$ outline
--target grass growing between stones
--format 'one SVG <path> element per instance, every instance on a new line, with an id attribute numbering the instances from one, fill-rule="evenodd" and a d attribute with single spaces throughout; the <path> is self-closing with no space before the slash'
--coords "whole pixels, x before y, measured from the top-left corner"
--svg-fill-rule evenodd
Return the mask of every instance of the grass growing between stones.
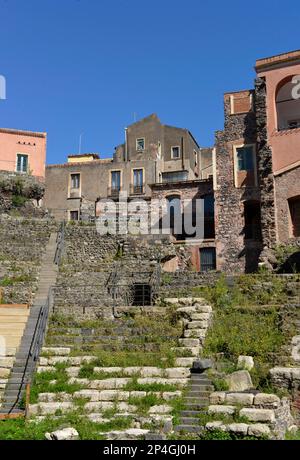
<path id="1" fill-rule="evenodd" d="M 118 417 L 106 423 L 98 423 L 92 422 L 85 417 L 80 416 L 78 413 L 70 413 L 67 414 L 58 418 L 47 416 L 43 421 L 26 421 L 23 419 L 0 421 L 0 440 L 45 440 L 45 432 L 49 432 L 66 427 L 73 427 L 78 431 L 80 440 L 101 440 L 105 439 L 105 435 L 99 433 L 114 430 L 119 430 L 128 429 L 132 423 L 132 418 L 128 417 Z"/>
<path id="2" fill-rule="evenodd" d="M 143 367 L 147 366 L 164 368 L 173 367 L 175 359 L 175 353 L 171 350 L 169 348 L 168 344 L 164 344 L 161 348 L 159 352 L 129 351 L 106 351 L 102 350 L 94 351 L 93 353 L 97 358 L 92 365 L 95 367 Z M 74 351 L 74 355 L 78 357 L 78 353 Z"/>
<path id="3" fill-rule="evenodd" d="M 283 346 L 290 342 L 291 337 L 282 331 L 279 307 L 286 301 L 287 295 L 285 281 L 269 275 L 262 275 L 258 278 L 255 274 L 254 276 L 240 276 L 233 289 L 228 287 L 224 277 L 220 278 L 215 286 L 202 289 L 202 294 L 213 304 L 214 318 L 213 323 L 207 334 L 203 351 L 203 356 L 212 357 L 217 361 L 221 361 L 223 374 L 231 373 L 236 370 L 235 366 L 239 355 L 249 355 L 254 357 L 255 367 L 251 372 L 254 386 L 262 391 L 275 392 L 270 383 L 269 370 L 276 362 L 276 356 L 280 355 Z M 222 382 L 215 381 L 215 389 L 220 390 L 227 390 L 222 387 Z"/>
<path id="4" fill-rule="evenodd" d="M 55 371 L 49 371 L 35 374 L 33 382 L 31 387 L 30 398 L 30 403 L 34 404 L 38 402 L 38 395 L 41 393 L 47 393 L 49 392 L 54 393 L 65 392 L 71 394 L 82 389 L 81 385 L 76 383 L 72 384 L 68 383 L 69 378 L 65 370 L 65 365 L 57 364 Z M 54 384 L 50 382 L 55 381 Z"/>
<path id="5" fill-rule="evenodd" d="M 178 387 L 174 385 L 170 384 L 153 383 L 145 384 L 140 384 L 137 382 L 137 378 L 136 377 L 124 387 L 125 392 L 126 391 L 136 391 L 157 392 L 172 392 L 178 390 Z"/>

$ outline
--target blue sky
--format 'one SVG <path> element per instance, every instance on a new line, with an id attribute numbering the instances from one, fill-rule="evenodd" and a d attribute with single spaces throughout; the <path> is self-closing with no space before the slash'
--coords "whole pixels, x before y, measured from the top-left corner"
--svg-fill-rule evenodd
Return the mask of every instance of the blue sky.
<path id="1" fill-rule="evenodd" d="M 156 112 L 163 123 L 189 128 L 200 144 L 206 146 L 213 144 L 214 131 L 223 127 L 223 113 L 222 98 L 224 92 L 252 87 L 255 74 L 253 68 L 256 59 L 300 48 L 300 5 L 298 1 L 254 0 L 247 2 L 240 0 L 214 1 L 182 0 L 0 0 L 0 74 L 5 76 L 7 84 L 7 100 L 0 100 L 0 126 L 48 132 L 47 163 L 64 162 L 68 153 L 78 153 L 79 136 L 82 131 L 82 152 L 100 152 L 102 157 L 111 156 L 115 146 L 123 142 L 125 126 L 133 122 L 135 112 L 138 119 Z"/>

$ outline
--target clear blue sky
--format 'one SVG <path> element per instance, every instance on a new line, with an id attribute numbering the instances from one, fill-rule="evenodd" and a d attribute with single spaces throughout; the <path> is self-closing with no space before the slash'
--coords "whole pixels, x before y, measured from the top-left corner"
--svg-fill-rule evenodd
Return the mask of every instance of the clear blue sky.
<path id="1" fill-rule="evenodd" d="M 82 152 L 98 152 L 104 157 L 111 156 L 116 145 L 123 142 L 125 126 L 133 122 L 135 112 L 139 119 L 156 111 L 163 123 L 189 128 L 200 144 L 204 147 L 213 143 L 214 131 L 223 127 L 222 94 L 227 91 L 251 88 L 253 84 L 255 59 L 300 48 L 300 1 L 256 0 L 249 1 L 235 0 L 222 1 L 178 0 L 0 0 L 0 73 L 7 78 L 7 101 L 0 100 L 0 126 L 48 132 L 48 163 L 63 162 L 68 153 L 77 153 L 79 136 L 82 131 Z"/>

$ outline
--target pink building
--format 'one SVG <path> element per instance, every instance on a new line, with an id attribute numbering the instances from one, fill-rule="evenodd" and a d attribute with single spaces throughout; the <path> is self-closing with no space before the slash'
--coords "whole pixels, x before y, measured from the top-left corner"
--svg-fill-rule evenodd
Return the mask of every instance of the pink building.
<path id="1" fill-rule="evenodd" d="M 44 180 L 45 174 L 46 150 L 46 146 L 47 134 L 42 132 L 35 132 L 12 129 L 0 128 L 0 170 L 10 171 L 29 174 Z"/>
<path id="2" fill-rule="evenodd" d="M 277 242 L 285 242 L 292 238 L 300 237 L 300 94 L 299 90 L 300 74 L 300 51 L 293 51 L 279 55 L 257 60 L 256 65 L 257 76 L 265 80 L 266 88 L 267 130 L 267 140 L 272 152 L 272 157 L 274 181 L 274 193 Z"/>

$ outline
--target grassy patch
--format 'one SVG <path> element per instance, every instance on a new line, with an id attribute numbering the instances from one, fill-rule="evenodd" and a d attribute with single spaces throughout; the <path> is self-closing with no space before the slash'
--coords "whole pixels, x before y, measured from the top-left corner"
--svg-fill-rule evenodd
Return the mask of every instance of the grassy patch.
<path id="1" fill-rule="evenodd" d="M 56 393 L 65 392 L 71 394 L 82 389 L 81 385 L 76 383 L 72 384 L 68 383 L 69 378 L 65 370 L 65 367 L 61 365 L 57 365 L 56 370 L 52 372 L 48 372 L 36 373 L 34 377 L 33 383 L 31 387 L 30 400 L 31 404 L 37 403 L 38 399 L 38 395 L 41 393 L 49 393 L 47 392 Z M 53 380 L 57 381 L 54 383 L 49 383 Z"/>

